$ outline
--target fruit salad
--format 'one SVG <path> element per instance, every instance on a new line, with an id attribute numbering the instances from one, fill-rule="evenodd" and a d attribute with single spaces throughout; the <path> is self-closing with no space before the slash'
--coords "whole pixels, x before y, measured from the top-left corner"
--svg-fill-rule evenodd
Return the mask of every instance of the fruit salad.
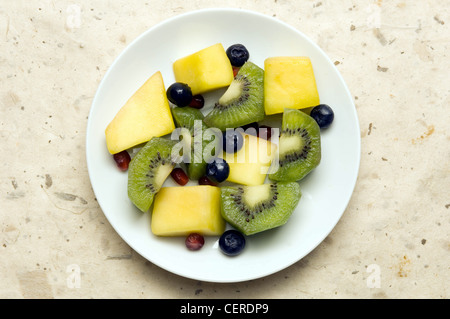
<path id="1" fill-rule="evenodd" d="M 321 104 L 310 59 L 303 56 L 267 57 L 262 68 L 251 61 L 250 53 L 243 44 L 234 44 L 225 49 L 220 42 L 178 59 L 172 64 L 175 81 L 166 88 L 161 72 L 156 72 L 133 94 L 105 129 L 106 145 L 120 170 L 128 174 L 128 198 L 141 212 L 152 214 L 151 231 L 156 236 L 184 236 L 187 249 L 195 252 L 203 247 L 206 237 L 218 236 L 219 249 L 227 256 L 237 256 L 244 250 L 246 237 L 284 225 L 297 207 L 302 195 L 300 181 L 321 163 L 321 131 L 329 127 L 334 119 L 333 109 L 325 104 Z M 222 96 L 211 105 L 205 105 L 204 93 L 224 89 Z M 278 114 L 282 119 L 278 128 L 261 125 L 261 121 Z M 171 177 L 179 186 L 164 187 L 164 182 Z M 139 148 L 133 157 L 131 149 Z"/>

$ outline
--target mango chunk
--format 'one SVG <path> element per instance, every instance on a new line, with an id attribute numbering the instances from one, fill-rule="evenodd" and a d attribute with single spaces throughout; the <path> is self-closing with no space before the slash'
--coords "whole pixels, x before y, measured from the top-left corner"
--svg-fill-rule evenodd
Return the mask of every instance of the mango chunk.
<path id="1" fill-rule="evenodd" d="M 216 44 L 211 46 L 178 60 L 173 63 L 173 68 L 175 80 L 189 85 L 194 95 L 203 93 L 230 85 L 234 77 L 231 64 L 221 43 Z"/>
<path id="2" fill-rule="evenodd" d="M 272 161 L 276 153 L 277 145 L 265 139 L 256 137 L 256 136 L 244 133 L 244 142 L 243 146 L 240 150 L 233 154 L 224 152 L 222 156 L 227 162 L 230 168 L 230 172 L 227 181 L 249 186 L 260 185 L 264 183 L 267 174 Z"/>
<path id="3" fill-rule="evenodd" d="M 149 78 L 129 99 L 116 115 L 106 128 L 105 133 L 107 147 L 110 153 L 114 154 L 150 140 L 152 137 L 165 135 L 171 133 L 175 127 L 167 98 L 164 84 L 162 74 L 158 71 Z"/>
<path id="4" fill-rule="evenodd" d="M 202 185 L 196 186 L 170 187 L 163 187 L 155 196 L 151 224 L 152 233 L 158 236 L 186 236 L 191 233 L 196 232 L 206 236 L 209 235 L 221 235 L 225 229 L 225 221 L 221 215 L 220 208 L 220 188 L 214 186 Z"/>
<path id="5" fill-rule="evenodd" d="M 264 89 L 265 109 L 266 115 L 269 115 L 283 112 L 284 108 L 298 109 L 302 109 L 314 106 L 320 104 L 319 94 L 317 88 L 312 63 L 308 57 L 297 57 L 275 57 L 267 58 L 264 63 L 265 70 L 264 77 Z"/>

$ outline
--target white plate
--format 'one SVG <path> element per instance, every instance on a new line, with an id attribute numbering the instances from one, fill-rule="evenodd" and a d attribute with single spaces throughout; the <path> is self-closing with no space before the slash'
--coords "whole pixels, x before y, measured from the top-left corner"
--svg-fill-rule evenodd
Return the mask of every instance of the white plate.
<path id="1" fill-rule="evenodd" d="M 86 146 L 88 170 L 94 192 L 101 207 L 109 222 L 128 245 L 151 262 L 173 273 L 192 279 L 214 282 L 236 282 L 260 278 L 279 271 L 298 261 L 314 249 L 329 234 L 341 217 L 350 199 L 356 182 L 360 160 L 360 133 L 357 115 L 350 93 L 339 72 L 323 51 L 303 34 L 292 27 L 276 19 L 257 13 L 234 9 L 207 9 L 183 14 L 167 20 L 151 28 L 130 44 L 114 62 L 101 82 L 92 104 L 88 120 Z M 143 214 L 136 209 L 127 197 L 127 174 L 119 171 L 106 148 L 104 130 L 127 99 L 156 71 L 161 71 L 167 88 L 174 81 L 172 63 L 177 59 L 219 42 L 226 48 L 234 43 L 242 43 L 249 49 L 251 61 L 263 68 L 265 58 L 272 56 L 289 55 L 307 56 L 311 58 L 322 103 L 329 104 L 335 111 L 335 120 L 331 127 L 322 133 L 322 160 L 319 166 L 300 183 L 303 195 L 297 208 L 285 226 L 248 237 L 246 247 L 242 254 L 231 258 L 224 255 L 218 250 L 216 237 L 207 237 L 205 245 L 200 251 L 192 252 L 186 249 L 183 238 L 160 238 L 153 235 L 150 229 L 150 214 Z M 173 185 L 169 177 L 164 186 Z"/>

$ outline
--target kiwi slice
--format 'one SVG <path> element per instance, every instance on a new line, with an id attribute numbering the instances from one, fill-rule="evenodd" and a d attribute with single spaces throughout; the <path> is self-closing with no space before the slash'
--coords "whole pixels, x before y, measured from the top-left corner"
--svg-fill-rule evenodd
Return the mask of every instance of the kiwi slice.
<path id="1" fill-rule="evenodd" d="M 191 156 L 191 160 L 188 164 L 188 170 L 187 168 L 188 176 L 192 179 L 197 180 L 206 174 L 206 170 L 207 162 L 205 157 L 203 153 L 205 148 L 209 142 L 208 140 L 204 138 L 204 133 L 207 127 L 202 121 L 202 127 L 194 127 L 192 130 L 192 139 Z"/>
<path id="2" fill-rule="evenodd" d="M 265 184 L 254 186 L 227 186 L 221 187 L 221 213 L 224 219 L 234 227 L 246 235 L 250 235 L 280 226 L 285 224 L 295 209 L 301 197 L 301 193 L 300 186 L 295 182 L 286 183 L 280 181 L 279 183 Z"/>
<path id="3" fill-rule="evenodd" d="M 278 152 L 278 165 L 273 166 L 269 175 L 269 179 L 273 181 L 278 181 L 291 182 L 300 180 L 310 173 L 313 169 L 319 165 L 321 158 L 321 144 L 320 129 L 316 121 L 311 117 L 302 111 L 294 109 L 285 109 L 283 114 L 281 131 L 280 134 Z"/>
<path id="4" fill-rule="evenodd" d="M 185 132 L 181 132 L 182 138 L 190 143 L 191 152 L 188 163 L 186 163 L 187 167 L 187 172 L 190 179 L 197 180 L 206 174 L 207 158 L 205 158 L 203 153 L 208 144 L 212 141 L 214 141 L 212 137 L 208 137 L 204 132 L 208 127 L 203 123 L 204 116 L 200 110 L 189 107 L 178 108 L 178 107 L 171 110 L 172 112 L 176 126 L 182 128 L 186 128 L 190 131 L 190 136 L 186 136 Z M 195 126 L 195 120 L 200 120 L 201 126 Z"/>
<path id="5" fill-rule="evenodd" d="M 263 102 L 264 78 L 264 70 L 251 62 L 246 62 L 241 68 L 228 88 L 219 100 L 214 106 L 211 112 L 207 114 L 204 120 L 209 127 L 215 127 L 223 131 L 229 128 L 234 128 L 264 119 L 265 115 Z"/>
<path id="6" fill-rule="evenodd" d="M 182 127 L 187 128 L 190 130 L 194 128 L 195 120 L 199 120 L 203 121 L 204 117 L 203 113 L 198 109 L 197 109 L 190 107 L 176 107 L 172 109 L 172 113 L 173 117 L 176 127 Z"/>
<path id="7" fill-rule="evenodd" d="M 160 189 L 164 182 L 171 172 L 175 165 L 172 160 L 172 149 L 176 142 L 171 140 L 158 137 L 153 137 L 150 141 L 145 144 L 132 159 L 129 165 L 128 172 L 128 183 L 127 188 L 128 196 L 131 201 L 137 208 L 143 212 L 147 212 L 152 205 L 154 196 Z"/>

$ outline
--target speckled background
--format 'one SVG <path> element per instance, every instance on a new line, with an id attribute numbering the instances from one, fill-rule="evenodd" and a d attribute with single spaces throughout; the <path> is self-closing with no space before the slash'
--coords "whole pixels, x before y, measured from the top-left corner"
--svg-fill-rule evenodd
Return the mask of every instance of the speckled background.
<path id="1" fill-rule="evenodd" d="M 0 191 L 0 297 L 5 298 L 448 298 L 450 254 L 449 226 L 450 202 L 450 137 L 449 133 L 450 89 L 450 0 L 415 1 L 401 0 L 387 1 L 323 0 L 301 1 L 273 0 L 181 1 L 175 0 L 159 1 L 54 1 L 0 0 L 0 144 L 2 152 Z M 361 167 L 354 194 L 341 220 L 323 243 L 302 260 L 282 271 L 258 280 L 229 284 L 199 282 L 174 275 L 148 262 L 130 248 L 111 227 L 95 199 L 90 183 L 85 160 L 85 135 L 88 115 L 93 97 L 104 74 L 118 54 L 141 33 L 164 19 L 186 12 L 207 7 L 232 7 L 253 10 L 275 17 L 299 29 L 320 45 L 337 66 L 354 97 L 361 128 Z"/>

